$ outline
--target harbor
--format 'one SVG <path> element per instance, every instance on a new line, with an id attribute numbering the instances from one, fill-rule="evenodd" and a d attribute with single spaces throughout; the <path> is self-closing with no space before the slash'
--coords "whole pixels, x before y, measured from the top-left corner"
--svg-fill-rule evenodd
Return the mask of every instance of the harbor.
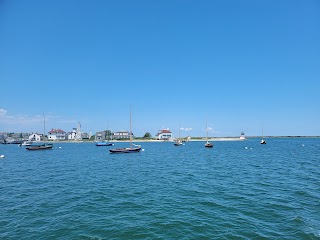
<path id="1" fill-rule="evenodd" d="M 213 148 L 207 149 L 202 141 L 191 141 L 180 147 L 175 147 L 172 142 L 145 142 L 140 144 L 144 150 L 139 153 L 119 155 L 109 154 L 108 147 L 97 147 L 92 142 L 70 143 L 57 142 L 51 151 L 28 151 L 15 145 L 0 145 L 0 151 L 5 157 L 0 160 L 0 180 L 1 224 L 0 239 L 42 239 L 57 238 L 86 239 L 182 239 L 188 234 L 190 238 L 198 238 L 204 236 L 209 239 L 221 239 L 233 236 L 249 239 L 261 238 L 274 239 L 319 239 L 318 203 L 319 161 L 320 138 L 270 138 L 267 145 L 260 145 L 260 139 L 255 138 L 244 141 L 216 141 Z M 117 142 L 118 147 L 126 147 L 128 142 Z"/>

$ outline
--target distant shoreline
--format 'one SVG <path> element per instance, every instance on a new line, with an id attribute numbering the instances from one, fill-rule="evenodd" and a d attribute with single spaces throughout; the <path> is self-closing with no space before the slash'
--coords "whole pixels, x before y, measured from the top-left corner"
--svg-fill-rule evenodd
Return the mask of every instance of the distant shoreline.
<path id="1" fill-rule="evenodd" d="M 238 137 L 213 137 L 208 139 L 210 141 L 245 141 L 249 139 L 263 138 L 262 137 L 260 136 L 247 136 L 246 139 L 241 139 Z M 264 136 L 265 139 L 272 138 L 320 138 L 320 136 Z M 73 141 L 68 140 L 64 140 L 62 141 L 49 141 L 47 142 L 54 143 L 94 143 L 97 141 L 93 140 Z M 174 141 L 170 141 L 151 139 L 134 139 L 131 141 L 136 142 L 172 142 Z M 208 138 L 203 138 L 197 137 L 199 138 L 192 138 L 188 141 L 191 142 L 200 142 L 207 141 L 207 139 Z M 126 142 L 130 142 L 129 138 L 124 140 L 112 140 L 109 142 L 115 143 Z"/>

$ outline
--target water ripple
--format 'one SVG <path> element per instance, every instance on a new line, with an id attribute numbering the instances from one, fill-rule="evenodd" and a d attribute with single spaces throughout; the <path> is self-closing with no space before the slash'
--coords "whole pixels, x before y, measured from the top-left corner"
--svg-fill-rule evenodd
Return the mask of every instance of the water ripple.
<path id="1" fill-rule="evenodd" d="M 258 140 L 254 139 L 242 142 L 216 142 L 213 149 L 205 149 L 202 142 L 192 142 L 178 148 L 169 143 L 143 143 L 145 151 L 138 154 L 120 155 L 110 155 L 107 148 L 98 148 L 89 143 L 73 144 L 57 144 L 52 151 L 38 152 L 30 152 L 12 145 L 0 145 L 0 151 L 7 156 L 0 163 L 0 205 L 0 239 L 7 239 L 320 239 L 320 139 L 270 139 L 267 146 L 261 146 Z M 119 147 L 127 145 L 118 142 Z"/>

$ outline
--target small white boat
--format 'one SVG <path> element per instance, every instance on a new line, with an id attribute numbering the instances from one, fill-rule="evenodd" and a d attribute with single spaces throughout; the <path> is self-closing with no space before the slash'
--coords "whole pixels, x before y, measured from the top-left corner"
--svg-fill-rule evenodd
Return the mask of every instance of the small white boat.
<path id="1" fill-rule="evenodd" d="M 33 142 L 31 141 L 25 141 L 21 144 L 19 145 L 21 146 L 31 146 Z"/>
<path id="2" fill-rule="evenodd" d="M 263 138 L 260 143 L 261 144 L 266 144 L 266 142 Z"/>
<path id="3" fill-rule="evenodd" d="M 181 139 L 180 138 L 180 122 L 179 125 L 179 136 L 177 140 L 176 138 L 174 145 L 177 146 L 182 146 L 183 144 Z"/>
<path id="4" fill-rule="evenodd" d="M 266 144 L 266 142 L 263 138 L 263 122 L 262 124 L 262 139 L 260 143 L 261 144 Z"/>
<path id="5" fill-rule="evenodd" d="M 181 146 L 182 145 L 182 141 L 180 140 L 176 140 L 174 144 L 176 146 Z"/>
<path id="6" fill-rule="evenodd" d="M 206 123 L 206 129 L 207 137 L 207 142 L 205 143 L 205 147 L 208 148 L 212 148 L 213 146 L 213 144 L 212 143 L 208 141 L 209 137 L 208 139 L 208 130 L 207 121 Z"/>
<path id="7" fill-rule="evenodd" d="M 243 131 L 242 133 L 241 131 L 240 140 L 246 140 L 246 138 Z"/>
<path id="8" fill-rule="evenodd" d="M 213 146 L 213 144 L 207 141 L 205 144 L 205 147 L 210 148 L 214 147 Z"/>

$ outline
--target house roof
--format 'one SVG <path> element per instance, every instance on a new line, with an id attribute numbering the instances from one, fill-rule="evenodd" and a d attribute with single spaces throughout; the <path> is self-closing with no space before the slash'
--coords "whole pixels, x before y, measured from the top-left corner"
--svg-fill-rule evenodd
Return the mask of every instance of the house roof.
<path id="1" fill-rule="evenodd" d="M 168 129 L 163 129 L 165 130 L 161 130 L 158 132 L 163 133 L 170 133 L 172 132 Z"/>
<path id="2" fill-rule="evenodd" d="M 168 129 L 162 129 L 164 130 L 159 130 L 159 131 L 156 136 L 157 136 L 164 133 L 173 133 Z"/>
<path id="3" fill-rule="evenodd" d="M 63 130 L 59 129 L 52 129 L 52 130 L 48 132 L 50 133 L 65 133 Z"/>

